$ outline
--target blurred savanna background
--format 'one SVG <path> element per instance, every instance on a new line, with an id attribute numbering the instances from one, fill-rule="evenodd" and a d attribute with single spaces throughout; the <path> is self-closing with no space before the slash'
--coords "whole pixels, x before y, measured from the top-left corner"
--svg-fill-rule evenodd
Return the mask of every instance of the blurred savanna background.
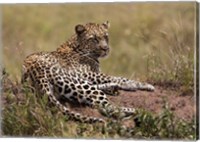
<path id="1" fill-rule="evenodd" d="M 13 85 L 20 85 L 21 69 L 22 63 L 26 56 L 32 53 L 40 51 L 53 51 L 69 38 L 75 33 L 74 28 L 76 24 L 84 24 L 90 22 L 102 23 L 108 20 L 111 24 L 109 33 L 111 52 L 108 58 L 101 60 L 101 70 L 105 73 L 117 76 L 122 76 L 138 80 L 147 81 L 155 85 L 177 90 L 180 94 L 190 94 L 190 97 L 194 99 L 194 72 L 196 40 L 196 2 L 143 2 L 139 3 L 134 2 L 130 3 L 85 3 L 47 4 L 23 4 L 1 5 L 2 17 L 2 36 L 3 64 L 4 70 L 3 75 L 9 76 L 9 81 L 3 81 L 11 84 L 11 88 L 7 87 L 4 91 L 5 106 L 3 110 L 3 114 L 7 120 L 3 120 L 3 134 L 8 135 L 14 135 L 21 136 L 25 135 L 46 136 L 53 136 L 57 135 L 61 136 L 82 137 L 92 136 L 85 132 L 85 123 L 80 129 L 76 123 L 76 129 L 69 133 L 63 130 L 66 126 L 61 126 L 60 121 L 58 125 L 56 123 L 57 117 L 54 121 L 50 116 L 46 121 L 53 121 L 55 125 L 51 127 L 52 124 L 44 125 L 44 127 L 39 127 L 43 121 L 39 123 L 37 120 L 43 118 L 35 118 L 33 114 L 33 118 L 29 118 L 28 114 L 21 114 L 20 111 L 30 109 L 28 103 L 23 100 L 28 107 L 20 106 L 14 101 L 18 100 L 12 96 L 13 92 Z M 193 123 L 187 122 L 185 127 L 177 128 L 177 138 L 195 139 L 194 120 Z M 147 133 L 152 135 L 141 134 L 141 138 L 147 137 L 148 138 L 172 138 L 171 134 L 164 130 L 163 134 L 158 134 L 154 131 Z M 120 138 L 119 133 L 110 134 L 105 132 L 107 134 L 92 134 L 99 138 Z M 17 127 L 16 130 L 12 129 L 13 124 L 12 121 L 21 123 L 25 123 L 26 126 Z M 13 116 L 20 114 L 22 120 L 17 120 Z M 123 135 L 125 138 L 130 137 L 134 137 L 135 132 L 132 136 Z M 141 130 L 137 129 L 136 132 L 144 132 L 145 129 Z M 37 123 L 39 125 L 29 124 L 29 121 L 33 123 Z M 45 109 L 40 113 L 45 114 Z M 72 126 L 71 122 L 67 128 Z M 92 130 L 98 131 L 92 127 Z M 168 128 L 167 124 L 164 128 Z M 75 132 L 78 128 L 78 132 Z M 189 129 L 187 132 L 185 129 Z M 25 97 L 30 98 L 30 96 Z"/>

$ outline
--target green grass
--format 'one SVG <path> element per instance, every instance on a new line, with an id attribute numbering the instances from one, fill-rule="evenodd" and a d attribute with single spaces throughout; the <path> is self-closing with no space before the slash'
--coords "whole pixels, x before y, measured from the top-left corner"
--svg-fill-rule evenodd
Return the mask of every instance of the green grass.
<path id="1" fill-rule="evenodd" d="M 101 60 L 101 67 L 102 71 L 111 75 L 119 76 L 148 81 L 154 84 L 166 86 L 172 86 L 183 91 L 190 91 L 194 92 L 194 64 L 195 42 L 195 2 L 169 3 L 156 3 L 123 3 L 107 4 L 103 3 L 99 4 L 35 4 L 29 5 L 25 4 L 15 5 L 1 5 L 3 21 L 2 38 L 3 44 L 3 65 L 10 76 L 11 82 L 14 82 L 14 92 L 12 85 L 2 93 L 7 102 L 3 107 L 3 119 L 2 124 L 3 134 L 7 136 L 42 136 L 83 138 L 129 138 L 182 139 L 195 139 L 195 123 L 193 119 L 191 122 L 185 122 L 181 120 L 176 120 L 172 113 L 164 106 L 163 113 L 157 116 L 145 111 L 141 111 L 138 120 L 142 124 L 138 127 L 130 128 L 131 134 L 119 124 L 122 122 L 111 122 L 106 126 L 83 124 L 70 121 L 52 107 L 46 106 L 46 98 L 41 99 L 36 98 L 32 93 L 21 86 L 19 82 L 21 75 L 21 66 L 25 57 L 30 54 L 39 51 L 51 51 L 56 49 L 61 44 L 67 40 L 74 32 L 75 25 L 81 23 L 94 22 L 101 23 L 108 20 L 111 24 L 109 31 L 111 53 L 109 57 Z M 17 92 L 15 91 L 22 88 L 22 92 Z M 148 130 L 146 128 L 150 126 Z"/>

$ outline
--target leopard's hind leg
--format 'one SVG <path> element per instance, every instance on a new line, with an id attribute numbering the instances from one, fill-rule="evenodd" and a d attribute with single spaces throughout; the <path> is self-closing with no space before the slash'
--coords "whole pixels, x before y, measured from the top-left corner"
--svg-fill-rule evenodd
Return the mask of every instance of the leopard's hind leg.
<path id="1" fill-rule="evenodd" d="M 63 95 L 64 96 L 68 99 L 72 101 L 78 101 L 79 103 L 83 103 L 91 107 L 99 109 L 101 113 L 107 116 L 111 116 L 111 117 L 115 116 L 120 117 L 126 117 L 134 114 L 136 110 L 134 108 L 130 108 L 120 107 L 114 105 L 109 102 L 107 97 L 104 91 L 98 89 L 96 85 L 87 84 L 89 83 L 86 81 L 82 81 L 82 82 L 75 85 L 65 85 L 66 88 L 64 90 L 68 89 L 67 90 L 66 92 L 70 92 Z"/>

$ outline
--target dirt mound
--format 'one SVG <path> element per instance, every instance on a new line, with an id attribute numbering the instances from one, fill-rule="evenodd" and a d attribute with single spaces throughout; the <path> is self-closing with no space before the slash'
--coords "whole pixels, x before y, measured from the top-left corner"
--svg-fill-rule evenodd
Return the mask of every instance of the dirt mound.
<path id="1" fill-rule="evenodd" d="M 114 104 L 118 106 L 121 106 L 133 108 L 141 108 L 152 112 L 156 114 L 160 113 L 162 110 L 164 105 L 167 104 L 170 110 L 173 111 L 176 117 L 186 120 L 190 120 L 195 117 L 196 111 L 195 98 L 193 93 L 184 93 L 184 96 L 182 92 L 182 91 L 157 86 L 154 87 L 156 88 L 154 92 L 139 91 L 133 92 L 129 92 L 121 91 L 119 96 L 108 96 L 109 100 Z M 22 86 L 18 83 L 14 83 L 10 80 L 6 78 L 3 82 L 3 91 L 6 92 L 11 89 L 13 93 L 19 100 L 23 99 L 22 90 Z M 101 118 L 105 118 L 98 111 L 98 110 L 88 107 L 81 105 L 76 105 L 68 104 L 68 105 L 72 110 L 80 113 L 87 116 L 93 116 Z M 7 103 L 6 102 L 3 96 L 2 99 L 3 104 Z"/>
<path id="2" fill-rule="evenodd" d="M 195 99 L 193 94 L 191 93 L 185 95 L 181 95 L 181 92 L 164 88 L 162 87 L 156 86 L 156 90 L 153 92 L 138 91 L 134 92 L 127 92 L 121 91 L 119 96 L 108 96 L 109 100 L 114 104 L 120 106 L 130 107 L 135 108 L 141 108 L 152 112 L 156 114 L 160 113 L 162 110 L 165 104 L 168 106 L 171 111 L 173 111 L 176 117 L 179 118 L 186 120 L 190 120 L 195 117 L 196 110 L 195 103 Z M 80 113 L 86 115 L 98 117 L 104 117 L 96 110 L 92 109 L 88 107 L 80 106 L 74 106 L 74 105 L 70 107 L 72 110 Z"/>

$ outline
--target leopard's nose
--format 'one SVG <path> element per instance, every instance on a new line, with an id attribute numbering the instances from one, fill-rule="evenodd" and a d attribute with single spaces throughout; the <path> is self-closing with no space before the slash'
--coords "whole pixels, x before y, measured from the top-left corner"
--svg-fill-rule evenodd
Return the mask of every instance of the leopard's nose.
<path id="1" fill-rule="evenodd" d="M 107 42 L 105 41 L 101 41 L 99 44 L 101 49 L 105 51 L 109 50 L 109 46 Z"/>

